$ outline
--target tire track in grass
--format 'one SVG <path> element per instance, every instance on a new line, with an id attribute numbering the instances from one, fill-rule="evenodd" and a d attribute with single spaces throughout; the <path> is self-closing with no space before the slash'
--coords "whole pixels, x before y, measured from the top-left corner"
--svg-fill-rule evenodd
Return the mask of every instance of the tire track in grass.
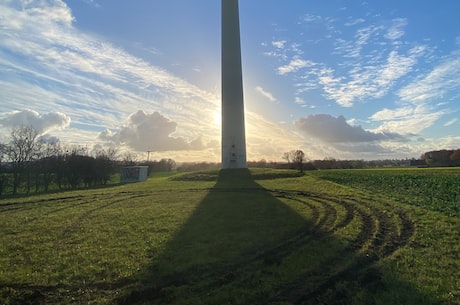
<path id="1" fill-rule="evenodd" d="M 194 267 L 179 274 L 159 279 L 151 286 L 141 291 L 134 291 L 124 299 L 120 300 L 120 304 L 128 304 L 144 295 L 148 295 L 150 300 L 159 300 L 164 296 L 162 292 L 171 287 L 189 285 L 193 287 L 198 273 L 202 284 L 198 287 L 193 288 L 198 295 L 205 295 L 209 292 L 230 284 L 234 282 L 245 282 L 245 278 L 260 269 L 275 265 L 280 265 L 283 260 L 312 241 L 318 241 L 328 238 L 333 232 L 350 224 L 358 216 L 364 224 L 365 230 L 361 230 L 355 239 L 351 241 L 348 247 L 333 257 L 334 264 L 329 264 L 318 269 L 306 271 L 311 279 L 322 273 L 322 269 L 328 269 L 354 256 L 354 252 L 371 239 L 374 233 L 374 227 L 372 217 L 353 205 L 344 201 L 308 193 L 293 191 L 280 191 L 262 190 L 269 191 L 276 197 L 296 201 L 307 206 L 311 212 L 311 223 L 301 228 L 273 247 L 265 249 L 256 254 L 247 253 L 241 255 L 241 260 L 224 265 L 220 264 Z M 300 291 L 299 296 L 306 292 L 302 289 L 305 282 L 305 273 L 298 280 L 282 287 L 277 287 L 279 299 L 293 299 L 293 295 L 297 295 L 296 291 Z M 336 205 L 339 205 L 344 212 L 344 218 L 339 220 Z"/>
<path id="2" fill-rule="evenodd" d="M 210 284 L 206 285 L 205 290 L 218 288 L 236 281 L 244 282 L 244 277 L 261 267 L 280 263 L 285 258 L 312 240 L 318 241 L 329 236 L 338 229 L 348 226 L 356 217 L 361 225 L 359 233 L 343 249 L 339 251 L 325 263 L 312 270 L 308 270 L 302 274 L 294 281 L 277 288 L 276 297 L 272 297 L 267 301 L 288 301 L 294 304 L 301 304 L 309 300 L 317 298 L 332 288 L 340 281 L 350 280 L 356 276 L 365 276 L 375 262 L 390 255 L 397 249 L 405 245 L 413 234 L 413 224 L 405 213 L 398 211 L 388 216 L 388 210 L 382 211 L 379 205 L 389 208 L 394 208 L 388 204 L 380 202 L 377 205 L 364 200 L 354 200 L 338 198 L 295 191 L 289 192 L 284 191 L 280 192 L 272 191 L 275 197 L 299 201 L 308 206 L 312 213 L 313 228 L 309 226 L 303 228 L 274 247 L 266 250 L 262 254 L 257 255 L 226 268 L 202 270 L 200 278 L 209 279 Z M 338 221 L 337 214 L 338 206 L 346 212 L 342 220 Z M 187 284 L 186 276 L 182 276 L 183 284 Z M 211 280 L 216 277 L 220 280 Z"/>
<path id="3" fill-rule="evenodd" d="M 340 228 L 343 228 L 350 224 L 353 219 L 359 219 L 359 223 L 361 224 L 359 233 L 341 250 L 337 252 L 326 261 L 313 269 L 307 267 L 306 271 L 301 273 L 296 279 L 279 287 L 277 293 L 268 302 L 280 301 L 284 301 L 296 304 L 301 304 L 305 299 L 309 299 L 321 292 L 325 291 L 337 281 L 341 279 L 341 275 L 336 276 L 337 270 L 341 270 L 350 265 L 350 261 L 353 262 L 357 253 L 363 249 L 367 243 L 371 241 L 375 233 L 376 228 L 371 214 L 355 203 L 351 203 L 332 197 L 322 196 L 314 199 L 320 204 L 330 206 L 330 202 L 345 209 L 346 213 L 344 220 L 336 225 L 328 228 L 316 237 L 317 241 L 320 242 L 323 235 L 329 235 Z M 295 192 L 301 202 L 305 202 L 307 194 L 300 192 Z"/>
<path id="4" fill-rule="evenodd" d="M 204 297 L 211 291 L 233 284 L 241 285 L 256 272 L 281 265 L 287 258 L 314 242 L 325 242 L 339 230 L 346 228 L 353 224 L 359 224 L 359 229 L 349 241 L 326 261 L 313 268 L 309 267 L 307 262 L 298 268 L 304 269 L 294 280 L 272 287 L 272 293 L 260 299 L 247 300 L 255 304 L 262 304 L 285 301 L 294 304 L 312 304 L 342 281 L 351 281 L 370 275 L 376 277 L 373 265 L 380 260 L 391 255 L 409 242 L 415 230 L 414 225 L 408 215 L 403 210 L 383 201 L 362 197 L 333 196 L 290 190 L 251 189 L 213 189 L 212 192 L 251 192 L 258 191 L 269 192 L 276 198 L 295 201 L 306 206 L 309 211 L 310 218 L 308 223 L 290 234 L 277 244 L 261 249 L 250 249 L 234 261 L 228 263 L 194 267 L 169 277 L 160 278 L 150 287 L 135 291 L 123 298 L 119 299 L 119 304 L 127 304 L 138 299 L 143 300 L 147 294 L 151 297 L 150 301 L 159 303 L 169 287 L 188 285 L 193 292 Z M 111 196 L 107 194 L 98 194 L 91 197 L 82 195 L 57 198 L 53 200 L 41 200 L 18 203 L 7 203 L 0 206 L 0 213 L 5 213 L 17 208 L 24 211 L 35 208 L 40 203 L 64 200 L 67 205 L 48 211 L 47 216 L 69 209 L 82 207 L 86 209 L 68 223 L 60 234 L 60 240 L 70 237 L 84 221 L 96 213 L 117 204 L 138 198 L 147 197 L 155 192 L 120 192 Z M 59 284 L 54 286 L 17 286 L 23 290 L 40 290 L 51 294 L 58 289 L 76 288 Z M 104 290 L 111 290 L 115 287 L 123 287 L 126 283 L 113 284 L 109 287 L 98 287 Z M 186 191 L 206 191 L 207 189 L 191 189 Z M 55 244 L 57 252 L 64 245 Z M 91 283 L 88 287 L 97 287 L 98 283 Z M 196 282 L 198 273 L 200 281 Z M 95 204 L 90 207 L 84 207 L 90 204 Z"/>
<path id="5" fill-rule="evenodd" d="M 333 289 L 336 284 L 341 281 L 349 281 L 368 276 L 374 281 L 379 279 L 379 274 L 371 267 L 375 262 L 390 255 L 399 248 L 407 244 L 414 231 L 414 226 L 407 214 L 399 210 L 388 216 L 388 210 L 383 211 L 374 204 L 367 201 L 345 200 L 340 200 L 333 198 L 327 198 L 332 202 L 343 206 L 349 210 L 353 209 L 356 216 L 361 217 L 361 230 L 357 237 L 345 248 L 337 253 L 334 258 L 318 268 L 322 276 L 315 276 L 314 272 L 306 272 L 296 280 L 282 288 L 278 294 L 268 301 L 287 301 L 293 304 L 308 304 L 313 303 L 322 295 Z M 324 270 L 339 270 L 334 273 L 324 277 Z M 387 208 L 395 208 L 386 203 L 379 202 L 378 205 L 382 205 Z M 346 259 L 356 256 L 348 265 Z M 312 287 L 312 278 L 318 283 Z"/>
<path id="6" fill-rule="evenodd" d="M 14 211 L 14 213 L 19 212 L 36 209 L 38 204 L 47 204 L 53 202 L 57 202 L 62 203 L 70 201 L 71 202 L 77 199 L 81 199 L 87 197 L 82 195 L 76 195 L 72 196 L 68 196 L 51 198 L 46 199 L 42 198 L 36 200 L 32 200 L 20 202 L 12 202 L 12 201 L 0 204 L 0 213 L 5 213 Z"/>
<path id="7" fill-rule="evenodd" d="M 94 205 L 76 217 L 64 227 L 53 243 L 51 247 L 54 251 L 58 252 L 69 245 L 60 241 L 67 240 L 79 229 L 77 228 L 81 226 L 82 222 L 93 214 L 104 209 L 128 200 L 145 197 L 150 195 L 150 193 L 128 192 L 122 192 L 108 196 L 105 194 L 99 194 L 96 196 L 76 196 L 66 197 L 66 201 L 83 200 L 69 206 L 52 210 L 45 214 L 49 215 L 63 211 L 63 210 L 75 208 L 80 209 L 86 209 L 85 205 L 93 204 Z M 109 291 L 125 285 L 130 282 L 122 279 L 119 283 L 90 283 L 82 285 L 58 283 L 47 285 L 22 284 L 0 283 L 0 289 L 12 289 L 28 295 L 38 295 L 40 299 L 44 299 L 46 295 L 51 296 L 59 290 L 64 290 L 72 293 L 78 296 L 80 289 L 95 289 Z M 24 253 L 27 264 L 33 264 L 32 260 Z M 34 204 L 38 202 L 45 202 L 45 200 L 39 200 L 37 201 L 28 201 L 27 204 Z M 28 222 L 36 220 L 44 215 L 29 219 Z M 63 198 L 56 198 L 54 202 Z M 98 203 L 99 198 L 104 200 Z"/>
<path id="8" fill-rule="evenodd" d="M 376 202 L 361 198 L 337 197 L 298 191 L 259 189 L 258 191 L 270 192 L 276 198 L 297 201 L 310 209 L 311 223 L 300 228 L 272 247 L 242 254 L 241 259 L 224 264 L 201 266 L 195 266 L 178 274 L 158 279 L 152 286 L 135 291 L 119 300 L 119 304 L 127 304 L 147 296 L 151 302 L 160 302 L 170 287 L 187 286 L 196 294 L 206 298 L 210 291 L 218 290 L 228 285 L 247 282 L 255 272 L 279 265 L 287 258 L 312 242 L 327 241 L 337 230 L 348 227 L 352 222 L 360 224 L 359 231 L 344 247 L 336 252 L 326 261 L 312 269 L 308 264 L 300 268 L 305 269 L 297 278 L 289 282 L 273 287 L 271 294 L 261 301 L 259 297 L 247 301 L 256 304 L 263 304 L 277 302 L 288 302 L 294 304 L 309 304 L 326 293 L 341 281 L 351 281 L 368 276 L 372 281 L 379 281 L 379 274 L 372 267 L 377 261 L 390 255 L 399 248 L 407 244 L 414 231 L 414 226 L 407 214 L 382 201 Z M 227 192 L 256 191 L 238 189 L 232 190 L 221 190 Z"/>
<path id="9" fill-rule="evenodd" d="M 127 200 L 139 198 L 146 197 L 150 195 L 150 193 L 136 193 L 122 192 L 117 194 L 113 194 L 111 197 L 103 196 L 99 197 L 105 199 L 100 204 L 88 210 L 83 213 L 69 224 L 63 231 L 60 238 L 65 238 L 72 234 L 75 229 L 80 226 L 82 222 L 88 218 L 93 214 L 97 212 L 112 206 L 126 201 Z M 98 197 L 92 199 L 91 203 L 97 202 Z"/>

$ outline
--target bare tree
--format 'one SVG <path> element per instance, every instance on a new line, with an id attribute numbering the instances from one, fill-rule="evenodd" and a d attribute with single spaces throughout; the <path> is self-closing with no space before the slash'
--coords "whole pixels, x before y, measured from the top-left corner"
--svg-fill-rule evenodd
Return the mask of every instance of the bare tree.
<path id="1" fill-rule="evenodd" d="M 304 169 L 304 164 L 307 160 L 307 158 L 302 150 L 291 150 L 293 151 L 286 152 L 284 153 L 282 158 L 286 160 L 289 164 L 291 164 L 302 173 Z"/>
<path id="2" fill-rule="evenodd" d="M 137 155 L 131 152 L 126 152 L 121 155 L 122 161 L 122 165 L 125 166 L 134 166 L 136 163 Z"/>
<path id="3" fill-rule="evenodd" d="M 289 165 L 291 162 L 291 155 L 292 151 L 290 152 L 285 152 L 282 157 L 282 159 L 286 160 Z"/>
<path id="4" fill-rule="evenodd" d="M 9 145 L 6 145 L 5 154 L 10 162 L 13 176 L 13 195 L 17 194 L 18 189 L 23 178 L 24 174 L 31 174 L 27 172 L 27 170 L 30 164 L 37 155 L 37 150 L 38 146 L 36 140 L 39 132 L 31 126 L 26 126 L 22 125 L 12 129 L 10 137 L 11 137 Z"/>
<path id="5" fill-rule="evenodd" d="M 302 174 L 304 169 L 303 166 L 306 160 L 305 153 L 301 150 L 295 150 L 293 154 L 293 162 L 298 170 L 299 170 Z"/>

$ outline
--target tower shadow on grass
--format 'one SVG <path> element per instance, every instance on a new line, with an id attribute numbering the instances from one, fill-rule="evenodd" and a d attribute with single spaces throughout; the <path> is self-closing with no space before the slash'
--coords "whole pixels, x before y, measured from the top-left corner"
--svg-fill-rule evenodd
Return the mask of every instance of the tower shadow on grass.
<path id="1" fill-rule="evenodd" d="M 235 170 L 221 170 L 216 183 L 183 226 L 168 243 L 160 257 L 138 276 L 138 284 L 128 288 L 128 292 L 118 299 L 118 304 L 349 304 L 356 299 L 355 290 L 361 290 L 364 305 L 374 298 L 368 295 L 383 290 L 385 294 L 391 295 L 390 287 L 383 287 L 383 274 L 374 264 L 376 259 L 363 256 L 356 251 L 347 251 L 346 243 L 321 230 L 313 219 L 305 218 L 280 200 L 270 192 L 256 183 L 247 169 Z M 423 300 L 422 304 L 439 304 L 434 299 L 420 293 L 408 283 L 393 279 L 396 285 L 403 285 L 411 302 L 406 304 L 419 304 Z"/>

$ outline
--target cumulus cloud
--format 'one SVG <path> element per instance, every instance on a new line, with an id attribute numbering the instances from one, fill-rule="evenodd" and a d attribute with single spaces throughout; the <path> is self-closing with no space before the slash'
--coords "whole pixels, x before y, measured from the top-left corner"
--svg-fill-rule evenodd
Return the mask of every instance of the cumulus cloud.
<path id="1" fill-rule="evenodd" d="M 359 126 L 352 126 L 348 124 L 343 116 L 336 117 L 326 114 L 320 114 L 316 115 L 309 115 L 308 117 L 299 119 L 296 123 L 296 127 L 304 134 L 318 139 L 325 142 L 332 143 L 349 143 L 372 142 L 390 140 L 401 140 L 405 137 L 395 133 L 376 133 L 368 131 Z"/>
<path id="2" fill-rule="evenodd" d="M 158 112 L 154 112 L 149 114 L 141 110 L 130 115 L 128 119 L 127 124 L 115 132 L 107 130 L 100 134 L 100 139 L 126 145 L 137 151 L 178 151 L 194 149 L 202 149 L 203 147 L 200 139 L 196 139 L 190 143 L 183 138 L 170 136 L 176 131 L 177 124 L 162 115 Z"/>
<path id="3" fill-rule="evenodd" d="M 31 126 L 36 129 L 39 134 L 44 134 L 54 129 L 61 129 L 69 126 L 71 121 L 70 117 L 63 113 L 57 112 L 52 112 L 42 115 L 35 111 L 31 110 L 25 110 L 2 114 L 0 118 L 0 124 L 6 127 L 27 126 Z"/>

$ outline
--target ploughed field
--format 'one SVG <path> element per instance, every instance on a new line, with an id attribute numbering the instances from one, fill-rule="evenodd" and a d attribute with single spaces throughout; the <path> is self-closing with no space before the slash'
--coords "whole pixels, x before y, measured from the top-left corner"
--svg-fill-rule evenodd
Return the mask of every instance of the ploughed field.
<path id="1" fill-rule="evenodd" d="M 121 185 L 103 189 L 85 190 L 0 200 L 0 304 L 418 304 L 460 304 L 460 169 L 355 170 L 315 171 L 300 175 L 296 171 L 261 169 L 251 169 L 164 175 L 157 175 L 142 183 Z"/>

